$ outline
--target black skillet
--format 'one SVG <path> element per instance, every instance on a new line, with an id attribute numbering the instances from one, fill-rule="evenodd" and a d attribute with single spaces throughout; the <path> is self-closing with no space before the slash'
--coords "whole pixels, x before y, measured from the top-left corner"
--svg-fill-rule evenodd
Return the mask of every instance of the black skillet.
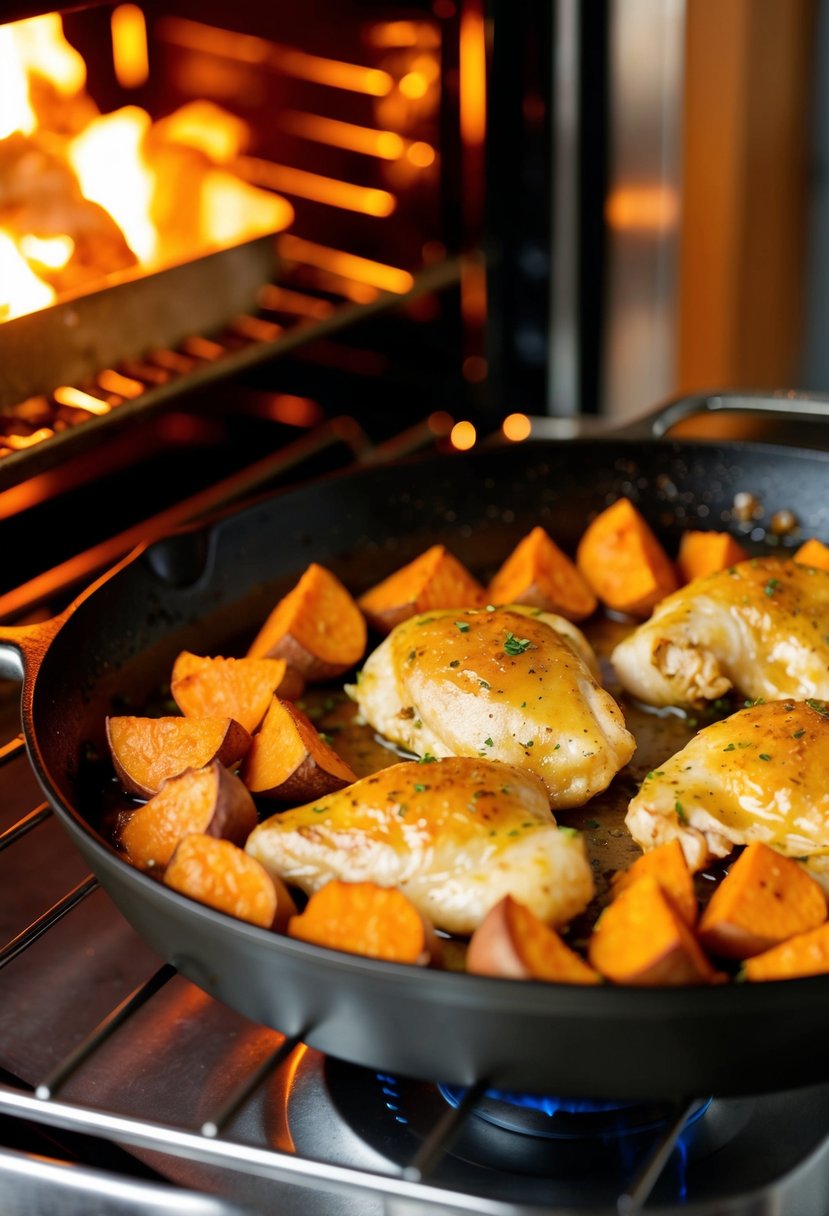
<path id="1" fill-rule="evenodd" d="M 829 1054 L 824 1049 L 829 1013 L 829 978 L 677 990 L 575 987 L 497 980 L 389 964 L 324 950 L 265 932 L 188 901 L 126 864 L 98 830 L 104 800 L 89 755 L 104 754 L 103 718 L 128 695 L 137 706 L 168 676 L 173 658 L 183 646 L 199 653 L 228 653 L 228 639 L 247 637 L 311 559 L 327 564 L 357 593 L 439 540 L 480 572 L 488 573 L 530 527 L 540 522 L 571 552 L 589 516 L 620 495 L 631 496 L 670 546 L 686 526 L 732 526 L 735 493 L 750 491 L 765 505 L 760 529 L 773 512 L 787 507 L 800 520 L 800 534 L 829 538 L 829 453 L 757 444 L 604 438 L 561 442 L 535 442 L 342 475 L 261 501 L 196 531 L 175 535 L 133 556 L 92 587 L 62 616 L 41 626 L 1 631 L 3 674 L 23 676 L 23 724 L 31 758 L 46 795 L 77 847 L 125 916 L 158 952 L 204 989 L 251 1018 L 290 1034 L 302 1033 L 311 1046 L 368 1067 L 465 1085 L 479 1079 L 518 1089 L 599 1098 L 675 1098 L 688 1094 L 757 1092 L 829 1079 Z M 827 401 L 803 400 L 799 412 L 827 416 Z"/>

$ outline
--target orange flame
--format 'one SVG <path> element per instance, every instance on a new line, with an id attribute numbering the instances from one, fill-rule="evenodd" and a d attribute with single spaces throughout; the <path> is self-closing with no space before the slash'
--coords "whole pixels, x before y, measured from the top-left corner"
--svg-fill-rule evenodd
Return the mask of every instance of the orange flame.
<path id="1" fill-rule="evenodd" d="M 0 212 L 0 321 L 45 307 L 63 292 L 98 285 L 109 273 L 131 271 L 137 266 L 153 269 L 286 228 L 294 217 L 291 205 L 270 190 L 261 189 L 229 171 L 249 140 L 246 123 L 209 102 L 192 102 L 155 125 L 146 111 L 133 105 L 102 115 L 85 92 L 86 70 L 82 56 L 65 40 L 60 14 L 52 14 L 0 26 L 0 145 L 5 141 L 3 164 L 9 183 Z M 133 4 L 116 7 L 112 17 L 114 67 L 121 84 L 137 88 L 146 78 L 146 33 L 142 12 Z M 368 196 L 365 208 L 393 209 L 394 198 Z M 45 187 L 33 190 L 25 185 L 33 163 Z"/>
<path id="2" fill-rule="evenodd" d="M 151 121 L 146 111 L 134 106 L 128 106 L 93 120 L 70 144 L 68 153 L 85 197 L 103 206 L 115 219 L 125 236 L 130 247 L 139 259 L 146 262 L 151 262 L 158 248 L 158 233 L 150 217 L 150 208 L 156 183 L 155 174 L 145 158 L 143 146 Z"/>
<path id="3" fill-rule="evenodd" d="M 54 301 L 56 294 L 54 289 L 37 277 L 10 237 L 0 231 L 0 320 L 6 320 L 45 307 Z"/>

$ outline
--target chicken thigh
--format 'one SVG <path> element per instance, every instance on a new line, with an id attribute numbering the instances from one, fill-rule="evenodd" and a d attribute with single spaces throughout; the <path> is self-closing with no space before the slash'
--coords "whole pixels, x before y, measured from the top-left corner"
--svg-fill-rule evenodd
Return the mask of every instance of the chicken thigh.
<path id="1" fill-rule="evenodd" d="M 801 565 L 789 559 L 764 558 L 747 560 L 725 570 L 696 580 L 661 601 L 650 618 L 615 648 L 610 660 L 624 688 L 642 701 L 654 705 L 694 706 L 717 698 L 733 688 L 751 699 L 829 697 L 829 572 Z"/>
<path id="2" fill-rule="evenodd" d="M 511 607 L 507 608 L 436 611 L 413 617 L 397 626 L 367 660 L 357 685 L 347 688 L 367 722 L 388 739 L 422 756 L 474 756 L 503 761 L 538 775 L 544 781 L 553 808 L 582 806 L 592 795 L 604 789 L 632 755 L 635 744 L 616 703 L 595 679 L 595 659 L 585 638 L 573 624 L 551 614 Z"/>
<path id="3" fill-rule="evenodd" d="M 759 841 L 788 856 L 812 858 L 816 872 L 829 864 L 829 708 L 823 701 L 780 701 L 750 706 L 703 729 L 687 745 L 646 778 L 627 810 L 626 823 L 633 837 L 645 851 L 677 837 L 690 867 L 697 871 L 714 859 L 726 857 L 736 845 Z"/>
<path id="4" fill-rule="evenodd" d="M 506 894 L 513 895 L 549 924 L 562 925 L 584 909 L 594 893 L 592 873 L 581 837 L 574 830 L 557 828 L 542 782 L 532 775 L 492 761 L 452 757 L 427 764 L 411 761 L 390 766 L 314 803 L 275 815 L 257 827 L 248 838 L 246 850 L 272 874 L 310 894 L 333 878 L 399 887 L 435 926 L 453 933 L 469 934 Z"/>

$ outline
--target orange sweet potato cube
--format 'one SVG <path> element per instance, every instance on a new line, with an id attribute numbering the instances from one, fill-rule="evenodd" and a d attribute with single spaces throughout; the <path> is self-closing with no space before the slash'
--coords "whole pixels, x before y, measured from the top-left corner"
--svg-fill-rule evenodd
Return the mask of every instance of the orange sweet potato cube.
<path id="1" fill-rule="evenodd" d="M 613 886 L 614 894 L 618 895 L 641 877 L 648 875 L 654 878 L 687 924 L 692 928 L 696 924 L 698 908 L 693 876 L 686 862 L 679 840 L 673 839 L 645 853 L 626 871 L 620 872 L 614 877 Z"/>
<path id="2" fill-rule="evenodd" d="M 597 922 L 588 944 L 588 958 L 593 967 L 613 983 L 640 986 L 684 986 L 717 982 L 718 977 L 687 925 L 653 877 L 646 874 L 631 884 L 605 909 Z"/>
<path id="3" fill-rule="evenodd" d="M 699 928 L 700 941 L 714 954 L 732 959 L 745 959 L 770 949 L 789 938 L 816 928 L 827 919 L 826 898 L 820 885 L 794 860 L 783 856 L 762 843 L 753 842 L 745 848 L 713 895 L 702 916 Z"/>

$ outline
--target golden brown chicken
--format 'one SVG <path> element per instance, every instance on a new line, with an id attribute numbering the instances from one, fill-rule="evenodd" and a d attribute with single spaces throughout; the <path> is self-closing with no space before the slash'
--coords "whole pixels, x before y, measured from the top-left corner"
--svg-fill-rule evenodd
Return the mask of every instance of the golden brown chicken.
<path id="1" fill-rule="evenodd" d="M 581 837 L 571 829 L 557 828 L 542 783 L 532 775 L 492 761 L 453 757 L 432 763 L 406 762 L 389 767 L 315 803 L 278 814 L 256 827 L 245 848 L 272 874 L 310 894 L 333 878 L 399 887 L 435 926 L 457 934 L 470 934 L 494 905 L 510 893 L 547 923 L 562 925 L 585 908 L 593 893 L 592 873 Z"/>
<path id="2" fill-rule="evenodd" d="M 781 701 L 748 707 L 701 730 L 690 743 L 648 776 L 629 806 L 626 821 L 633 837 L 645 851 L 677 837 L 691 869 L 698 870 L 713 860 L 727 856 L 736 845 L 759 841 L 791 857 L 811 857 L 816 878 L 829 861 L 829 707 L 822 701 Z"/>
<path id="3" fill-rule="evenodd" d="M 348 688 L 367 722 L 388 739 L 422 756 L 475 756 L 503 761 L 538 775 L 544 781 L 553 808 L 582 806 L 594 794 L 604 789 L 632 755 L 635 744 L 616 703 L 595 679 L 595 659 L 583 634 L 571 623 L 549 613 L 511 608 L 434 611 L 401 622 L 367 660 L 358 684 Z"/>
<path id="4" fill-rule="evenodd" d="M 751 699 L 829 697 L 829 572 L 804 566 L 789 559 L 765 558 L 747 560 L 718 573 L 696 579 L 658 604 L 651 618 L 616 647 L 610 659 L 624 688 L 642 701 L 654 705 L 695 705 L 717 698 L 733 688 Z"/>

